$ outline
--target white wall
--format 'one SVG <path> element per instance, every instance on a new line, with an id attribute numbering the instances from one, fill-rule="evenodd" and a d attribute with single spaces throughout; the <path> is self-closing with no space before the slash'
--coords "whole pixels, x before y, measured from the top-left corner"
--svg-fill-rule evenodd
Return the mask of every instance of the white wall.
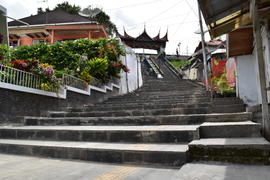
<path id="1" fill-rule="evenodd" d="M 123 64 L 127 65 L 127 67 L 131 70 L 127 73 L 122 71 L 121 73 L 120 86 L 120 94 L 125 94 L 129 92 L 131 92 L 142 86 L 143 82 L 142 80 L 141 65 L 140 58 L 136 56 L 135 52 L 130 47 L 126 46 L 125 45 L 126 52 L 127 50 L 127 55 L 125 56 L 121 56 L 120 58 Z"/>
<path id="2" fill-rule="evenodd" d="M 243 56 L 239 56 L 235 58 L 236 60 L 236 82 L 238 97 L 242 99 L 244 103 L 250 106 L 258 105 L 259 103 L 259 95 L 258 88 L 259 86 L 257 76 L 257 70 L 256 72 L 257 64 L 256 59 L 254 55 L 247 55 Z"/>
<path id="3" fill-rule="evenodd" d="M 256 52 L 256 47 L 254 47 L 254 50 L 252 55 L 240 56 L 236 57 L 237 81 L 237 88 L 239 97 L 244 101 L 247 105 L 252 106 L 256 105 L 261 104 L 261 97 L 259 79 L 258 62 Z M 264 58 L 266 75 L 265 73 L 266 79 L 266 85 L 269 89 L 270 83 L 270 45 L 269 30 L 264 26 L 262 29 L 262 33 L 261 33 L 263 42 Z M 268 89 L 268 102 L 270 102 L 270 92 Z"/>

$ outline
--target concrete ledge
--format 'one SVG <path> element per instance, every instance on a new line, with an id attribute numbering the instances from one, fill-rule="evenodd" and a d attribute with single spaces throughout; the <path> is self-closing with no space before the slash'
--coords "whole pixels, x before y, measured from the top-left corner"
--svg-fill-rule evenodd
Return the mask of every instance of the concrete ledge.
<path id="1" fill-rule="evenodd" d="M 35 94 L 40 95 L 48 96 L 58 98 L 65 99 L 66 97 L 66 92 L 64 88 L 62 86 L 59 91 L 60 92 L 52 92 L 40 90 L 38 89 L 30 88 L 22 86 L 15 85 L 7 83 L 0 82 L 0 88 L 1 88 L 17 91 L 22 92 Z"/>
<path id="2" fill-rule="evenodd" d="M 6 84 L 1 83 L 2 87 L 0 89 L 0 123 L 13 123 L 21 121 L 20 117 L 25 116 L 40 116 L 51 110 L 58 111 L 65 110 L 69 107 L 73 107 L 75 108 L 79 107 L 83 107 L 84 105 L 98 103 L 108 99 L 110 97 L 119 94 L 119 89 L 113 87 L 112 91 L 107 91 L 103 89 L 94 88 L 96 89 L 91 91 L 89 86 L 89 93 L 75 88 L 70 87 L 61 89 L 61 93 L 55 93 L 38 90 L 14 85 Z"/>

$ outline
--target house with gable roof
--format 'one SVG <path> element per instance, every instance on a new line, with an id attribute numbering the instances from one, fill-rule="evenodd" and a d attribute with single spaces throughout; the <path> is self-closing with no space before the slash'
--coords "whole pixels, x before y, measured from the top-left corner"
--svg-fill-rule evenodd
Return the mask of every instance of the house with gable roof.
<path id="1" fill-rule="evenodd" d="M 91 39 L 108 38 L 108 34 L 105 29 L 104 26 L 94 21 L 92 21 L 78 14 L 71 14 L 61 9 L 55 9 L 55 10 L 47 12 L 36 14 L 38 15 L 32 15 L 21 19 L 19 19 L 27 24 L 17 21 L 12 21 L 8 23 L 10 45 L 14 46 L 29 45 L 36 44 L 41 42 L 45 42 L 52 43 L 59 41 L 72 40 L 84 38 Z"/>

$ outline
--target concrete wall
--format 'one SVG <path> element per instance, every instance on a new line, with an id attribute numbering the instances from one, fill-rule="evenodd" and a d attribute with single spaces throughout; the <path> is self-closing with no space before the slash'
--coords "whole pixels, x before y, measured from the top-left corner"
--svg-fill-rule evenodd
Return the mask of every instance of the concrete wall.
<path id="1" fill-rule="evenodd" d="M 0 4 L 0 34 L 4 35 L 3 36 L 3 42 L 1 43 L 8 44 L 8 40 L 7 35 L 8 34 L 7 29 L 7 21 L 5 16 L 3 15 L 6 15 L 6 9 L 2 6 Z"/>
<path id="2" fill-rule="evenodd" d="M 22 116 L 39 116 L 46 113 L 48 111 L 66 110 L 68 106 L 69 107 L 81 107 L 86 104 L 92 104 L 104 101 L 110 97 L 119 94 L 119 89 L 115 88 L 111 91 L 105 93 L 93 90 L 91 90 L 91 96 L 87 95 L 81 94 L 74 92 L 68 90 L 66 99 L 62 99 L 53 97 L 51 97 L 29 93 L 16 91 L 8 89 L 0 88 L 0 123 L 15 122 Z"/>
<path id="3" fill-rule="evenodd" d="M 142 86 L 143 83 L 141 69 L 141 63 L 139 58 L 131 48 L 127 46 L 125 46 L 126 52 L 127 50 L 127 55 L 121 57 L 122 62 L 130 69 L 130 72 L 127 73 L 122 71 L 121 73 L 120 86 L 120 94 L 125 94 L 129 92 L 131 92 Z"/>

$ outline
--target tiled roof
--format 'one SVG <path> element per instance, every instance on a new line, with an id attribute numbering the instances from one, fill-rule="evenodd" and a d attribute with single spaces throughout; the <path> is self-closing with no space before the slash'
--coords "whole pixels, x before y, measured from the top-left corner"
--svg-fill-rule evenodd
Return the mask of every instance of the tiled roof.
<path id="1" fill-rule="evenodd" d="M 63 23 L 76 22 L 91 22 L 90 20 L 84 17 L 77 14 L 71 14 L 61 9 L 57 9 L 49 12 L 46 12 L 35 15 L 31 15 L 31 16 L 20 19 L 22 21 L 29 23 L 30 25 L 49 24 Z M 25 24 L 23 24 L 17 21 L 12 21 L 8 23 L 8 26 L 21 26 Z"/>

